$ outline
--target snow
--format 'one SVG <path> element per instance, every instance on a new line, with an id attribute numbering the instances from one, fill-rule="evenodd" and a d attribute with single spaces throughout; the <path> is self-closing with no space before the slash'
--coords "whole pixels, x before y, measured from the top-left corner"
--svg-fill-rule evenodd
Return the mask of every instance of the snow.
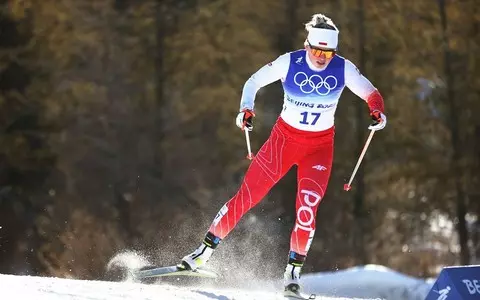
<path id="1" fill-rule="evenodd" d="M 322 292 L 322 294 L 327 296 L 332 295 L 344 297 L 364 297 L 394 300 L 424 300 L 432 287 L 433 282 L 405 275 L 383 266 L 375 265 L 367 265 L 365 266 L 359 266 L 334 272 L 307 274 L 302 277 L 303 286 L 306 291 L 313 292 Z"/>
<path id="2" fill-rule="evenodd" d="M 217 288 L 210 286 L 191 286 L 181 287 L 168 284 L 142 284 L 129 281 L 122 282 L 94 281 L 30 276 L 0 275 L 0 288 L 2 292 L 2 299 L 18 299 L 55 300 L 59 299 L 98 300 L 109 300 L 132 299 L 142 300 L 165 299 L 204 300 L 221 300 L 284 299 L 280 292 L 276 292 L 268 288 L 264 291 L 255 289 Z M 308 274 L 302 278 L 305 285 L 305 291 L 316 291 L 324 296 L 316 296 L 319 300 L 376 299 L 402 300 L 409 299 L 425 299 L 431 285 L 416 279 L 410 278 L 387 269 L 381 270 L 366 270 L 362 268 L 354 268 L 348 270 L 327 274 Z"/>
<path id="3" fill-rule="evenodd" d="M 186 300 L 248 300 L 259 299 L 263 300 L 272 299 L 280 299 L 285 300 L 280 293 L 271 291 L 263 291 L 232 289 L 224 289 L 209 287 L 179 287 L 171 285 L 161 284 L 151 284 L 151 285 L 129 282 L 118 282 L 94 281 L 28 276 L 0 275 L 0 288 L 2 291 L 2 299 L 29 300 L 66 300 L 118 300 L 122 299 L 153 300 L 181 299 Z M 345 300 L 348 298 L 335 298 L 317 297 L 317 299 L 324 300 Z"/>
<path id="4" fill-rule="evenodd" d="M 135 282 L 127 276 L 123 276 L 122 282 L 84 280 L 61 278 L 0 274 L 0 288 L 2 292 L 2 299 L 54 300 L 58 299 L 101 300 L 111 300 L 130 299 L 143 300 L 172 299 L 195 300 L 225 300 L 284 299 L 281 291 L 282 285 L 281 280 L 273 282 L 266 282 L 255 279 L 249 279 L 247 275 L 245 280 L 235 286 L 227 286 L 222 280 L 204 279 L 198 281 L 184 282 L 185 278 L 181 279 L 159 279 L 155 284 L 143 284 Z M 316 294 L 319 300 L 387 299 L 392 300 L 424 300 L 433 284 L 420 279 L 407 276 L 382 266 L 368 265 L 332 272 L 306 274 L 301 278 L 304 292 Z M 106 266 L 108 271 L 115 267 L 121 266 L 125 269 L 137 268 L 149 262 L 140 256 L 129 253 L 123 253 L 113 258 Z"/>

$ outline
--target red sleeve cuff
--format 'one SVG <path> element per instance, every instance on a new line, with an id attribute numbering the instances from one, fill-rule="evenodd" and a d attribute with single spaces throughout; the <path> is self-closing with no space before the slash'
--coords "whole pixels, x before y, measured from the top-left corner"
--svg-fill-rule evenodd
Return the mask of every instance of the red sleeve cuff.
<path id="1" fill-rule="evenodd" d="M 366 101 L 371 112 L 377 110 L 383 113 L 385 113 L 384 108 L 384 103 L 383 98 L 379 92 L 377 91 L 379 90 L 376 90 L 373 92 L 368 96 Z"/>

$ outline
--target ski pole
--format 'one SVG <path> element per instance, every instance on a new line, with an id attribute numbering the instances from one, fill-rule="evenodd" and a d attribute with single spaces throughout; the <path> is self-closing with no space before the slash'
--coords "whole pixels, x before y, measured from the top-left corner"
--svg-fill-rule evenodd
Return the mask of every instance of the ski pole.
<path id="1" fill-rule="evenodd" d="M 244 128 L 246 141 L 247 146 L 248 154 L 246 158 L 250 160 L 254 159 L 253 158 L 253 155 L 251 151 L 251 148 L 249 134 L 249 130 L 246 128 Z"/>
<path id="2" fill-rule="evenodd" d="M 348 183 L 346 184 L 344 184 L 344 189 L 345 191 L 349 191 L 351 188 L 351 184 L 358 169 L 366 152 L 371 141 L 373 137 L 375 130 L 371 130 L 371 131 L 367 140 L 364 146 L 356 165 Z"/>

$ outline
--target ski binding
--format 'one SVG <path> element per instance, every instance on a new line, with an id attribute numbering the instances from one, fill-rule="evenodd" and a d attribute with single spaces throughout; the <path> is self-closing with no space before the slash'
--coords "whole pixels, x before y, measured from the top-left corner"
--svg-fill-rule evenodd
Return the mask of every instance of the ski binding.
<path id="1" fill-rule="evenodd" d="M 210 270 L 199 268 L 195 270 L 190 269 L 181 264 L 178 265 L 162 267 L 154 266 L 149 266 L 136 270 L 132 272 L 133 277 L 140 280 L 143 279 L 155 277 L 180 276 L 189 276 L 209 278 L 218 278 L 218 274 Z"/>
<path id="2" fill-rule="evenodd" d="M 289 285 L 285 287 L 284 293 L 284 297 L 288 299 L 302 299 L 309 300 L 316 299 L 316 295 L 314 294 L 308 295 L 300 292 L 300 288 L 298 284 L 296 284 L 292 283 L 294 284 L 289 284 Z"/>

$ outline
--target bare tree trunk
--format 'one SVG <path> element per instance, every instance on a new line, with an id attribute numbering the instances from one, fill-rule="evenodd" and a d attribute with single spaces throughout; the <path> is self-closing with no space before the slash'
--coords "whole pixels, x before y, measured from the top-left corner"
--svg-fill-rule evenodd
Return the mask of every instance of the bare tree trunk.
<path id="1" fill-rule="evenodd" d="M 451 64 L 452 62 L 451 55 L 448 43 L 449 42 L 447 34 L 447 19 L 445 5 L 445 0 L 438 0 L 440 16 L 441 18 L 442 31 L 444 54 L 444 69 L 447 85 L 447 99 L 449 107 L 450 115 L 449 125 L 451 133 L 451 144 L 453 152 L 451 161 L 452 165 L 451 172 L 455 182 L 455 187 L 457 196 L 456 207 L 457 229 L 459 237 L 460 250 L 460 262 L 463 266 L 469 264 L 470 256 L 468 246 L 468 234 L 465 217 L 467 212 L 466 203 L 466 199 L 462 184 L 462 174 L 460 168 L 460 151 L 461 147 L 460 142 L 457 110 L 455 98 L 454 81 L 454 76 Z"/>
<path id="2" fill-rule="evenodd" d="M 160 0 L 156 0 L 155 15 L 156 55 L 154 59 L 155 69 L 155 96 L 156 106 L 158 109 L 158 113 L 154 116 L 155 134 L 157 138 L 157 144 L 161 144 L 165 137 L 165 134 L 163 126 L 163 121 L 165 117 L 163 108 L 165 105 L 164 75 L 165 63 L 164 56 L 165 58 L 165 40 L 167 32 L 168 18 L 172 17 L 169 9 L 170 5 L 170 1 Z M 155 154 L 155 167 L 156 169 L 155 176 L 159 181 L 164 181 L 164 169 L 163 156 L 160 149 Z M 160 202 L 162 202 L 162 192 L 158 196 Z"/>
<path id="3" fill-rule="evenodd" d="M 359 168 L 356 177 L 353 214 L 354 215 L 353 242 L 353 248 L 357 254 L 358 262 L 365 265 L 368 261 L 365 250 L 365 210 L 364 205 L 365 189 L 364 174 L 365 162 L 363 162 L 363 166 Z M 357 0 L 358 34 L 359 64 L 359 67 L 364 73 L 366 68 L 366 57 L 365 48 L 366 38 L 365 34 L 364 5 L 363 0 Z M 363 103 L 359 102 L 356 107 L 357 133 L 357 142 L 356 153 L 360 154 L 365 142 L 365 125 L 363 121 L 365 110 Z"/>
<path id="4" fill-rule="evenodd" d="M 161 104 L 163 101 L 163 95 L 164 93 L 163 88 L 163 84 L 164 54 L 164 47 L 165 31 L 166 21 L 165 23 L 166 15 L 166 10 L 165 6 L 169 4 L 164 3 L 165 1 L 160 0 L 156 0 L 156 42 L 157 48 L 155 60 L 156 82 L 156 96 L 157 104 Z"/>
<path id="5" fill-rule="evenodd" d="M 297 10 L 298 6 L 297 1 L 293 0 L 286 0 L 286 18 L 287 22 L 285 31 L 285 34 L 282 38 L 281 43 L 281 51 L 286 52 L 291 51 L 294 47 L 296 33 L 297 23 Z"/>

